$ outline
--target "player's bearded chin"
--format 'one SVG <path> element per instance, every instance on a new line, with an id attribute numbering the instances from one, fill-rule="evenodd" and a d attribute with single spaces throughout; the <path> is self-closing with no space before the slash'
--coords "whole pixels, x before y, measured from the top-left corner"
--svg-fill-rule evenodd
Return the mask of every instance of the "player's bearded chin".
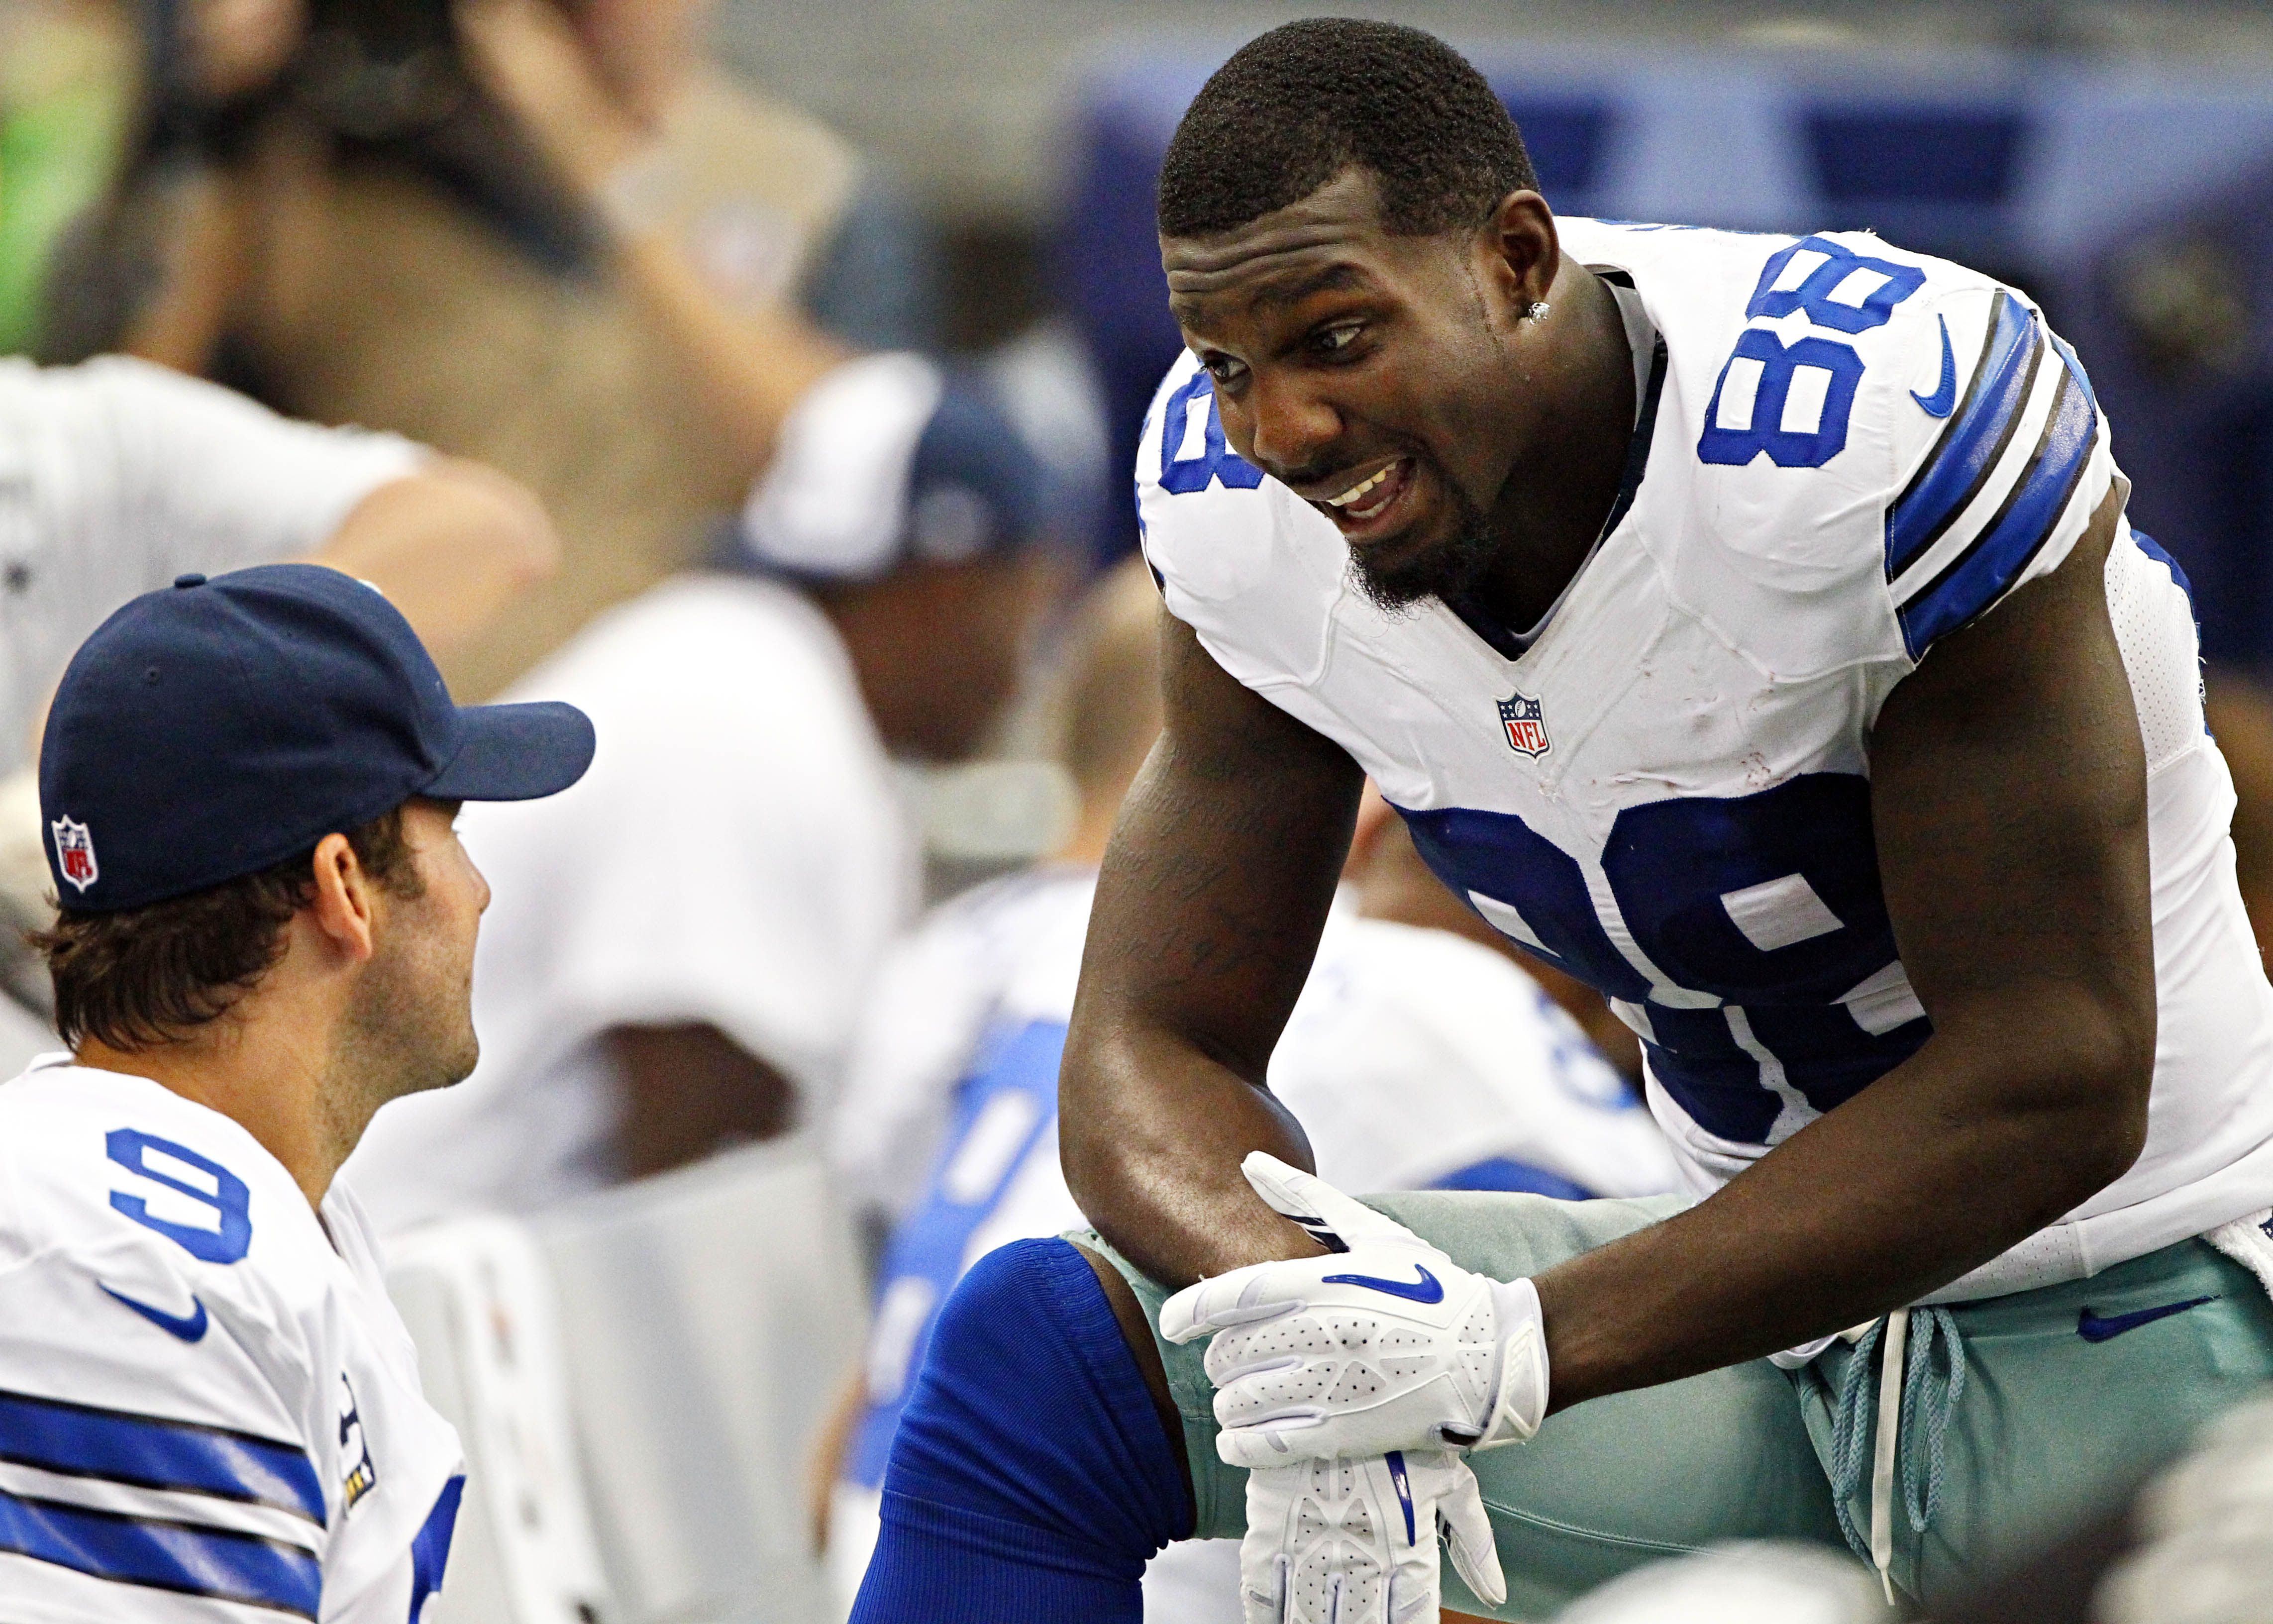
<path id="1" fill-rule="evenodd" d="M 367 1119 L 378 1106 L 403 1095 L 451 1086 L 471 1073 L 479 1053 L 469 1014 L 469 979 L 443 939 L 430 932 L 394 932 L 359 978 L 335 1042 L 329 1083 L 339 1110 Z M 416 909 L 419 902 L 412 899 L 396 905 Z"/>
<path id="2" fill-rule="evenodd" d="M 1451 533 L 1436 543 L 1392 559 L 1379 558 L 1373 550 L 1352 549 L 1348 573 L 1356 589 L 1383 612 L 1397 616 L 1429 596 L 1449 601 L 1467 595 L 1480 582 L 1492 562 L 1496 544 L 1485 514 L 1457 483 L 1439 475 L 1438 483 L 1452 504 L 1454 521 Z"/>

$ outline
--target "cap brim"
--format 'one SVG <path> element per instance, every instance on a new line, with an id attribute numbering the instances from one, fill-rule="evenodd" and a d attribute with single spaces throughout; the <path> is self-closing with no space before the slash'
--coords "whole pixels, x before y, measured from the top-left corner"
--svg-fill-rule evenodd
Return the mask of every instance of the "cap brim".
<path id="1" fill-rule="evenodd" d="M 458 707 L 462 738 L 457 753 L 419 794 L 431 799 L 464 801 L 510 801 L 538 798 L 557 793 L 579 781 L 592 761 L 596 740 L 592 722 L 577 707 L 559 701 Z"/>

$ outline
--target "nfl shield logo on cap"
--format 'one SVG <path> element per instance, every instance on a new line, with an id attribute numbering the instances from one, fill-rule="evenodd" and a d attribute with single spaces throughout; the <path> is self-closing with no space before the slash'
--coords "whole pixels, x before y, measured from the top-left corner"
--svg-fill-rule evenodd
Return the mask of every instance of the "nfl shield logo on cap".
<path id="1" fill-rule="evenodd" d="M 1544 754 L 1551 748 L 1541 702 L 1518 692 L 1497 704 L 1511 749 L 1534 759 Z"/>
<path id="2" fill-rule="evenodd" d="M 83 894 L 100 876 L 88 827 L 65 816 L 51 822 L 59 875 Z"/>

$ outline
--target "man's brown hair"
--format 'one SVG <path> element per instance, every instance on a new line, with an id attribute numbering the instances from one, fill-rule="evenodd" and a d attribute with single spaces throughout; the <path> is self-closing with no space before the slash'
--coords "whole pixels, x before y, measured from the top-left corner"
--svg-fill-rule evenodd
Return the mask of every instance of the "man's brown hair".
<path id="1" fill-rule="evenodd" d="M 109 912 L 61 912 L 55 926 L 31 938 L 46 959 L 54 990 L 56 1028 L 68 1044 L 89 1037 L 124 1052 L 162 1046 L 221 1016 L 251 989 L 284 953 L 284 927 L 314 897 L 313 846 L 296 857 L 215 887 L 138 909 Z M 423 889 L 397 809 L 345 834 L 364 872 L 392 895 L 414 897 Z"/>

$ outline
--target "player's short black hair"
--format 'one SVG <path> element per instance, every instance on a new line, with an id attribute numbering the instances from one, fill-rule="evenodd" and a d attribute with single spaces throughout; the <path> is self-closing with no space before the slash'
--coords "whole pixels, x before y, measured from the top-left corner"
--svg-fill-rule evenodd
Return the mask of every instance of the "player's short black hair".
<path id="1" fill-rule="evenodd" d="M 1442 40 L 1408 26 L 1352 19 L 1311 19 L 1287 24 L 1251 40 L 1215 72 L 1184 115 L 1169 146 L 1159 182 L 1158 220 L 1163 236 L 1189 236 L 1228 230 L 1305 198 L 1354 162 L 1377 176 L 1384 222 L 1393 234 L 1424 235 L 1481 224 L 1508 192 L 1536 187 L 1536 177 L 1516 124 L 1479 71 Z"/>
<path id="2" fill-rule="evenodd" d="M 137 1052 L 178 1042 L 226 1014 L 271 970 L 286 951 L 285 927 L 315 895 L 312 848 L 290 859 L 187 895 L 125 910 L 80 913 L 64 907 L 52 928 L 29 935 L 47 960 L 55 997 L 55 1025 L 60 1036 L 73 1047 L 88 1037 L 124 1052 Z M 423 894 L 424 883 L 403 830 L 402 808 L 398 806 L 370 823 L 343 832 L 365 873 L 390 895 L 409 899 Z"/>

